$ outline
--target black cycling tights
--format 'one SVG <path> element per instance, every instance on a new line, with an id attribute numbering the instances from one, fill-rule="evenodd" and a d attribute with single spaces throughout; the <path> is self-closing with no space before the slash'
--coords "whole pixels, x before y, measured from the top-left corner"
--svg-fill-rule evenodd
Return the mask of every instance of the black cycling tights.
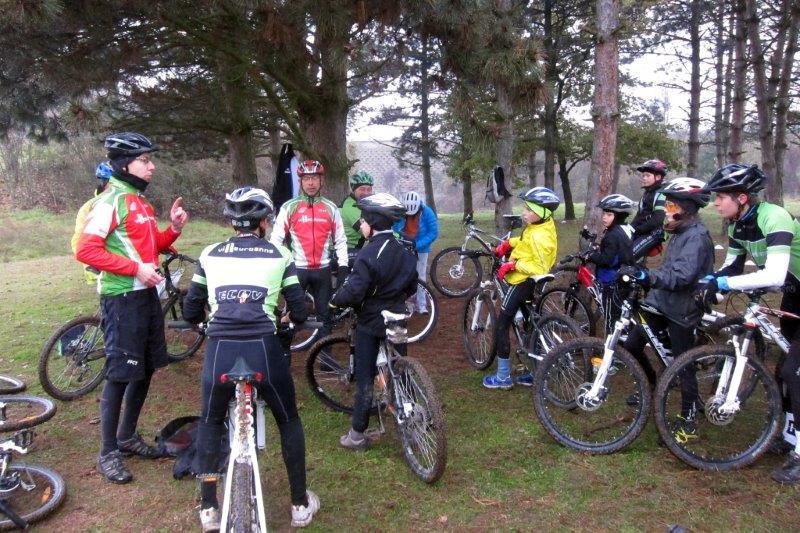
<path id="1" fill-rule="evenodd" d="M 275 419 L 280 433 L 281 448 L 290 486 L 292 504 L 297 505 L 306 504 L 305 440 L 303 430 L 296 406 L 294 386 L 287 358 L 274 334 L 256 338 L 242 339 L 227 339 L 209 338 L 202 378 L 201 416 L 197 433 L 198 470 L 201 475 L 216 473 L 225 419 L 230 401 L 235 395 L 235 385 L 231 383 L 221 384 L 218 377 L 229 371 L 238 357 L 242 357 L 250 369 L 263 374 L 263 380 L 255 384 L 259 398 L 265 400 Z M 204 496 L 203 507 L 216 506 L 216 496 L 212 496 L 210 491 L 203 490 Z"/>
<path id="2" fill-rule="evenodd" d="M 146 374 L 145 379 L 129 382 L 107 381 L 101 396 L 101 433 L 102 443 L 101 456 L 118 449 L 117 440 L 128 440 L 134 435 L 140 414 L 149 389 L 152 376 L 152 372 Z M 123 403 L 125 407 L 120 424 L 120 416 Z"/>
<path id="3" fill-rule="evenodd" d="M 319 269 L 297 269 L 297 274 L 300 285 L 306 291 L 311 294 L 314 299 L 315 310 L 320 321 L 323 322 L 323 326 L 320 330 L 318 339 L 331 333 L 332 325 L 332 320 L 329 305 L 332 292 L 332 284 L 331 271 L 330 267 L 324 267 Z"/>
<path id="4" fill-rule="evenodd" d="M 784 410 L 793 412 L 795 428 L 800 422 L 800 372 L 800 321 L 791 319 L 781 319 L 781 332 L 790 343 L 789 351 L 778 375 L 778 380 L 782 390 L 786 387 L 783 395 L 784 403 Z M 800 315 L 800 284 L 789 275 L 786 289 L 781 304 L 781 310 Z"/>

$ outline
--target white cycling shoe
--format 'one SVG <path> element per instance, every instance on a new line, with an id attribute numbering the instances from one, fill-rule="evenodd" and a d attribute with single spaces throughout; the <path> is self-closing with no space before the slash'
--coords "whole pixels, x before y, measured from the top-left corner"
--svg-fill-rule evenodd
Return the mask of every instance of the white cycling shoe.
<path id="1" fill-rule="evenodd" d="M 312 521 L 315 513 L 320 509 L 320 501 L 318 497 L 314 492 L 307 490 L 306 493 L 308 505 L 292 505 L 292 516 L 291 527 L 300 528 L 308 526 Z"/>

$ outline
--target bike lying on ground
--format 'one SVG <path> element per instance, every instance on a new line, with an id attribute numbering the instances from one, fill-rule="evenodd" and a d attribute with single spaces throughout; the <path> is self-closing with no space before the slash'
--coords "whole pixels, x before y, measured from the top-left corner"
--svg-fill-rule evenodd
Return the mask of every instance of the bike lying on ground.
<path id="1" fill-rule="evenodd" d="M 95 314 L 76 317 L 59 328 L 46 342 L 39 356 L 38 375 L 43 388 L 50 396 L 63 401 L 69 401 L 82 397 L 96 388 L 104 378 L 105 356 L 100 310 Z M 182 254 L 169 254 L 162 264 L 165 281 L 158 288 L 162 303 L 165 321 L 180 321 L 182 317 L 181 308 L 184 291 L 177 286 L 189 265 L 197 264 L 195 260 Z M 205 330 L 189 329 L 164 329 L 168 356 L 171 362 L 184 360 L 195 353 L 205 340 Z"/>
<path id="2" fill-rule="evenodd" d="M 608 454 L 621 450 L 635 440 L 644 428 L 649 412 L 651 400 L 651 386 L 641 365 L 620 343 L 621 337 L 637 325 L 641 325 L 658 358 L 667 368 L 671 368 L 673 359 L 668 338 L 648 326 L 645 312 L 660 315 L 659 311 L 641 301 L 641 286 L 629 278 L 620 289 L 625 290 L 621 316 L 605 339 L 584 337 L 566 342 L 551 351 L 534 374 L 533 401 L 538 418 L 547 432 L 558 442 L 575 450 L 595 454 Z M 703 343 L 714 342 L 715 338 L 700 328 L 697 339 Z M 759 337 L 753 345 L 755 351 L 763 357 L 766 350 L 763 339 Z M 731 325 L 720 319 L 717 329 L 726 335 Z"/>
<path id="3" fill-rule="evenodd" d="M 729 318 L 719 324 L 733 332 L 726 344 L 699 346 L 684 353 L 667 369 L 659 380 L 655 395 L 655 420 L 660 435 L 671 452 L 692 467 L 705 470 L 729 470 L 744 467 L 758 459 L 768 448 L 779 429 L 782 411 L 780 390 L 773 375 L 764 362 L 763 351 L 764 338 L 770 339 L 782 350 L 782 357 L 776 367 L 777 373 L 789 349 L 789 342 L 769 319 L 769 315 L 784 319 L 799 320 L 800 316 L 760 304 L 760 300 L 767 290 L 744 291 L 750 301 L 743 315 Z M 677 439 L 672 430 L 680 412 L 682 397 L 679 383 L 687 368 L 693 368 L 697 377 L 700 409 L 692 422 L 696 433 L 688 438 Z"/>
<path id="4" fill-rule="evenodd" d="M 373 412 L 378 415 L 379 427 L 371 433 L 381 435 L 386 432 L 383 417 L 387 413 L 395 422 L 405 461 L 414 473 L 426 483 L 435 483 L 442 475 L 446 465 L 446 440 L 444 419 L 439 400 L 432 381 L 421 363 L 416 359 L 400 355 L 396 346 L 407 343 L 407 331 L 402 324 L 408 316 L 382 310 L 387 336 L 380 342 L 373 400 Z M 309 353 L 306 365 L 306 377 L 313 393 L 327 406 L 336 411 L 350 414 L 353 410 L 356 385 L 354 372 L 355 342 L 355 322 L 352 322 L 347 335 L 328 336 L 317 342 Z"/>
<path id="5" fill-rule="evenodd" d="M 462 317 L 464 346 L 467 359 L 474 368 L 481 370 L 488 368 L 494 362 L 496 345 L 495 330 L 497 319 L 497 309 L 509 288 L 508 284 L 495 278 L 497 270 L 502 263 L 493 253 L 481 252 L 469 252 L 477 256 L 484 257 L 492 256 L 492 276 L 490 280 L 482 281 L 479 288 L 471 292 L 466 299 Z M 548 281 L 554 279 L 551 273 L 538 278 L 535 292 L 531 301 L 525 303 L 512 324 L 512 330 L 517 343 L 517 348 L 514 352 L 520 365 L 533 373 L 538 364 L 552 348 L 570 339 L 580 337 L 584 334 L 576 321 L 561 313 L 539 313 L 535 303 L 542 293 L 542 289 Z"/>
<path id="6" fill-rule="evenodd" d="M 514 215 L 504 215 L 509 231 L 501 237 L 496 236 L 480 229 L 475 225 L 472 215 L 468 213 L 462 223 L 466 232 L 466 236 L 462 245 L 443 249 L 433 258 L 430 268 L 430 278 L 433 285 L 442 295 L 449 297 L 462 297 L 467 295 L 470 291 L 478 288 L 483 278 L 483 268 L 479 260 L 479 256 L 464 253 L 476 251 L 491 252 L 497 245 L 509 238 L 513 230 L 522 226 L 521 217 Z M 470 248 L 470 242 L 473 238 L 480 246 L 476 249 Z"/>

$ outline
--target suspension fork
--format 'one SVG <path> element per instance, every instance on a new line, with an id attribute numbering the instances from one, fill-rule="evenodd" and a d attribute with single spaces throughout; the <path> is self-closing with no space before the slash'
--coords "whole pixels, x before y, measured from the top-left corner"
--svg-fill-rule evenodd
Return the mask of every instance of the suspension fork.
<path id="1" fill-rule="evenodd" d="M 630 306 L 626 303 L 627 308 L 623 308 L 623 312 L 621 317 L 615 324 L 613 332 L 607 336 L 604 346 L 603 358 L 597 372 L 591 388 L 586 394 L 586 398 L 591 401 L 599 400 L 600 392 L 604 387 L 606 378 L 613 359 L 613 355 L 622 333 L 631 323 L 630 314 Z"/>
<path id="2" fill-rule="evenodd" d="M 719 406 L 718 411 L 723 414 L 731 414 L 739 411 L 740 401 L 737 396 L 748 357 L 742 354 L 747 354 L 752 337 L 752 333 L 748 330 L 744 336 L 740 345 L 738 339 L 738 335 L 733 335 L 731 341 L 735 354 L 734 358 L 727 357 L 723 365 L 715 394 L 715 398 L 722 398 L 724 395 L 724 402 Z"/>

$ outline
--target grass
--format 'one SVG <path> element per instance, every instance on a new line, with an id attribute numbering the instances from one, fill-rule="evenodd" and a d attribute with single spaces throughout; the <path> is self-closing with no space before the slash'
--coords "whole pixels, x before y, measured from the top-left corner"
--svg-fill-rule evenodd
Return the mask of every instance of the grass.
<path id="1" fill-rule="evenodd" d="M 338 437 L 349 427 L 347 418 L 324 409 L 309 391 L 302 374 L 303 354 L 293 356 L 299 409 L 305 427 L 309 486 L 322 498 L 322 509 L 311 530 L 538 529 L 663 530 L 676 523 L 692 530 L 793 530 L 800 517 L 796 504 L 799 490 L 775 484 L 767 477 L 780 458 L 767 456 L 743 472 L 709 473 L 692 470 L 657 445 L 653 423 L 631 447 L 616 455 L 595 457 L 574 453 L 554 443 L 541 428 L 533 412 L 529 390 L 519 387 L 507 392 L 485 390 L 479 385 L 482 374 L 470 369 L 463 355 L 460 318 L 462 301 L 439 298 L 443 310 L 435 333 L 421 345 L 408 349 L 429 369 L 442 399 L 447 425 L 449 463 L 443 479 L 435 486 L 425 486 L 410 474 L 390 433 L 366 453 L 354 454 L 338 448 Z M 137 480 L 126 486 L 109 486 L 93 470 L 99 443 L 97 391 L 77 401 L 59 404 L 58 416 L 38 429 L 35 448 L 26 460 L 56 468 L 68 482 L 67 504 L 43 526 L 49 530 L 187 530 L 196 527 L 196 483 L 171 479 L 171 460 L 128 462 Z M 38 352 L 50 333 L 70 317 L 95 310 L 98 296 L 82 282 L 81 269 L 67 252 L 69 217 L 38 212 L 0 212 L 0 228 L 4 228 L 0 282 L 0 370 L 26 379 L 33 393 L 42 394 L 35 375 Z M 139 427 L 147 438 L 174 417 L 198 412 L 201 354 L 157 372 Z M 274 529 L 288 530 L 288 489 L 274 424 L 269 423 L 268 447 L 262 462 L 269 520 Z M 204 245 L 230 235 L 227 229 L 209 223 L 192 221 L 177 244 L 180 250 L 196 256 Z M 442 236 L 433 251 L 464 239 L 456 216 L 441 216 Z M 574 251 L 579 222 L 559 223 L 561 255 Z M 9 226 L 32 242 L 30 235 L 47 235 L 49 244 L 30 243 L 35 253 L 5 242 Z M 491 228 L 491 214 L 479 213 L 479 226 Z"/>

